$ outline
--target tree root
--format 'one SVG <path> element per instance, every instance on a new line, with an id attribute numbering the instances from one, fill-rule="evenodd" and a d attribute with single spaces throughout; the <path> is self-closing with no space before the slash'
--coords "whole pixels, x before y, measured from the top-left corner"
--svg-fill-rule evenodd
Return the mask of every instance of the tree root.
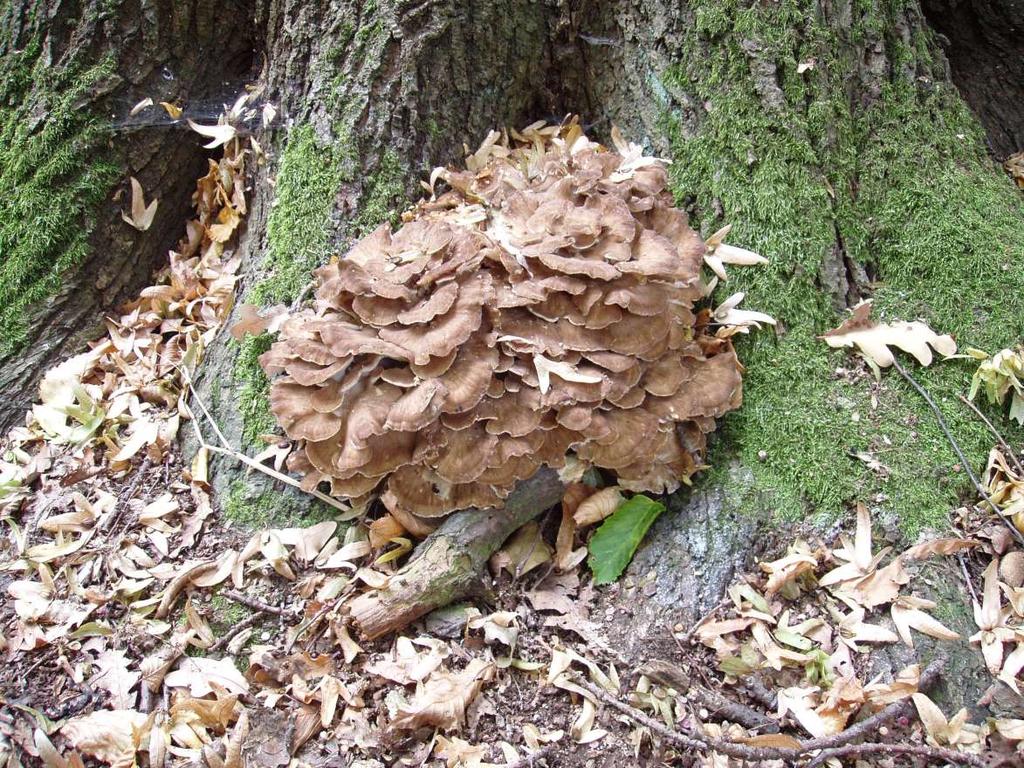
<path id="1" fill-rule="evenodd" d="M 504 508 L 483 510 L 470 509 L 453 514 L 433 533 L 420 544 L 410 560 L 379 589 L 357 596 L 348 603 L 348 611 L 356 627 L 366 638 L 373 639 L 401 629 L 425 614 L 473 593 L 479 589 L 488 559 L 514 531 L 537 515 L 561 500 L 565 487 L 555 471 L 544 468 L 529 479 L 520 483 L 506 501 Z"/>

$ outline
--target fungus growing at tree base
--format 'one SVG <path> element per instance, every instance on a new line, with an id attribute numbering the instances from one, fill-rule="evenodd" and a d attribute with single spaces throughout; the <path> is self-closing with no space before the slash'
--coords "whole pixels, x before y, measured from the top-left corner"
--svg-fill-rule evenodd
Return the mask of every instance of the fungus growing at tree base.
<path id="1" fill-rule="evenodd" d="M 431 177 L 430 196 L 403 215 L 403 224 L 394 234 L 386 224 L 358 242 L 344 257 L 318 269 L 314 305 L 285 320 L 278 340 L 260 361 L 273 380 L 271 408 L 289 438 L 302 443 L 289 462 L 310 488 L 329 481 L 334 496 L 357 499 L 377 493 L 389 511 L 412 533 L 427 533 L 440 517 L 459 509 L 500 507 L 518 481 L 531 477 L 542 465 L 562 469 L 571 453 L 576 468 L 591 466 L 613 473 L 621 489 L 671 493 L 702 467 L 706 438 L 720 416 L 741 405 L 741 368 L 729 339 L 735 329 L 719 328 L 709 309 L 696 307 L 709 291 L 700 274 L 709 249 L 668 192 L 665 163 L 614 136 L 617 152 L 589 140 L 574 119 L 560 126 L 533 125 L 521 132 L 492 133 L 461 170 L 437 169 Z"/>

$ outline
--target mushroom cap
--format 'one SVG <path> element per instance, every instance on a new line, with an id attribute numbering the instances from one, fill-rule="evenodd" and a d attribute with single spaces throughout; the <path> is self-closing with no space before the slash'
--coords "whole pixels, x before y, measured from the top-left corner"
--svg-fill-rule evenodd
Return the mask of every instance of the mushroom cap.
<path id="1" fill-rule="evenodd" d="M 500 507 L 515 485 L 544 465 L 562 467 L 570 450 L 584 462 L 615 474 L 622 490 L 672 492 L 701 467 L 707 434 L 718 418 L 741 403 L 741 368 L 729 341 L 709 335 L 707 314 L 694 311 L 705 290 L 699 274 L 706 245 L 672 200 L 660 161 L 630 162 L 583 137 L 577 124 L 527 131 L 521 143 L 487 143 L 467 160 L 468 170 L 446 170 L 440 176 L 452 189 L 415 205 L 395 233 L 385 224 L 358 241 L 342 259 L 318 269 L 314 306 L 289 318 L 261 363 L 272 380 L 271 407 L 285 433 L 302 447 L 288 462 L 309 487 L 328 482 L 332 494 L 357 499 L 375 491 L 403 528 L 419 536 L 433 528 L 438 518 L 464 507 Z"/>

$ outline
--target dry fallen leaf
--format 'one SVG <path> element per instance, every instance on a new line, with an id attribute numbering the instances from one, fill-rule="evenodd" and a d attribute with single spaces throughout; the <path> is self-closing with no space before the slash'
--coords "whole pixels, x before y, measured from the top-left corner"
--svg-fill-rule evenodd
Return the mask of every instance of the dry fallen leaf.
<path id="1" fill-rule="evenodd" d="M 940 622 L 924 611 L 936 608 L 936 603 L 925 599 L 909 596 L 899 597 L 892 605 L 891 610 L 892 619 L 903 642 L 910 648 L 914 647 L 913 641 L 910 630 L 912 629 L 935 638 L 945 640 L 956 640 L 960 638 L 959 634 L 946 627 Z"/>
<path id="2" fill-rule="evenodd" d="M 400 706 L 396 717 L 391 724 L 393 728 L 411 730 L 425 726 L 429 726 L 446 731 L 460 727 L 464 721 L 466 709 L 479 693 L 483 685 L 493 679 L 497 669 L 492 662 L 474 657 L 462 671 L 455 673 L 438 670 L 418 687 L 417 694 L 410 703 Z"/>
<path id="3" fill-rule="evenodd" d="M 122 212 L 122 219 L 131 226 L 140 231 L 145 231 L 149 229 L 154 220 L 159 201 L 154 198 L 147 207 L 145 203 L 144 194 L 141 184 L 134 176 L 130 180 L 132 189 L 131 208 L 131 215 Z"/>
<path id="4" fill-rule="evenodd" d="M 62 726 L 60 732 L 73 747 L 114 768 L 134 768 L 136 752 L 142 743 L 148 743 L 148 725 L 152 716 L 132 710 L 98 710 L 90 714 L 73 718 Z"/>
<path id="5" fill-rule="evenodd" d="M 939 538 L 926 541 L 911 547 L 902 554 L 901 558 L 910 560 L 923 559 L 936 555 L 949 555 L 964 551 L 979 546 L 981 542 L 977 539 L 963 538 Z"/>
<path id="6" fill-rule="evenodd" d="M 838 327 L 824 334 L 821 338 L 832 348 L 856 346 L 868 359 L 880 367 L 888 367 L 893 364 L 894 358 L 889 346 L 895 346 L 913 355 L 923 367 L 930 365 L 933 359 L 930 346 L 946 357 L 954 355 L 957 349 L 955 341 L 948 335 L 938 335 L 924 323 L 898 321 L 891 324 L 877 324 L 871 318 L 872 300 L 866 300 L 854 307 L 851 316 Z"/>
<path id="7" fill-rule="evenodd" d="M 147 97 L 135 104 L 130 111 L 130 116 L 134 116 L 149 107 L 153 106 L 154 102 L 151 97 Z"/>
<path id="8" fill-rule="evenodd" d="M 221 124 L 210 126 L 201 125 L 196 123 L 189 119 L 187 122 L 190 128 L 197 133 L 203 136 L 211 139 L 211 141 L 203 146 L 208 149 L 213 149 L 227 143 L 237 135 L 237 131 L 235 127 L 229 124 Z"/>
<path id="9" fill-rule="evenodd" d="M 574 523 L 581 528 L 599 522 L 615 512 L 624 499 L 620 487 L 612 486 L 593 493 L 579 503 L 573 515 Z"/>
<path id="10" fill-rule="evenodd" d="M 1003 612 L 998 577 L 999 558 L 993 558 L 984 572 L 984 585 L 981 605 L 974 603 L 974 618 L 979 631 L 969 639 L 973 643 L 979 643 L 988 668 L 991 674 L 998 675 L 1003 665 L 1003 644 L 1015 640 L 1016 632 L 1005 624 L 1006 617 Z"/>
<path id="11" fill-rule="evenodd" d="M 183 112 L 182 108 L 173 103 L 164 101 L 159 103 L 161 105 L 172 120 L 179 120 Z"/>
<path id="12" fill-rule="evenodd" d="M 131 669 L 132 661 L 126 654 L 124 650 L 106 650 L 97 657 L 94 662 L 97 671 L 89 681 L 89 685 L 108 691 L 110 695 L 110 704 L 112 708 L 125 710 L 134 708 L 136 695 L 130 691 L 139 681 L 141 676 L 139 672 Z"/>
<path id="13" fill-rule="evenodd" d="M 202 657 L 184 657 L 177 669 L 167 674 L 164 679 L 164 684 L 170 688 L 181 687 L 188 688 L 192 697 L 202 697 L 220 690 L 235 694 L 243 694 L 248 692 L 249 684 L 230 658 L 214 659 Z"/>

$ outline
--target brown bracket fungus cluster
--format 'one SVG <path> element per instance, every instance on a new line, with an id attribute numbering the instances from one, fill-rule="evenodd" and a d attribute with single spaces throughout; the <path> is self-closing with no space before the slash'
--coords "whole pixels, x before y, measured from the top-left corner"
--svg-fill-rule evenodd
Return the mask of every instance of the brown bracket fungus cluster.
<path id="1" fill-rule="evenodd" d="M 500 507 L 515 485 L 545 465 L 562 468 L 570 451 L 580 463 L 612 471 L 624 489 L 661 493 L 674 490 L 700 467 L 706 437 L 719 417 L 741 404 L 741 370 L 727 333 L 713 334 L 710 311 L 694 309 L 708 291 L 699 274 L 707 246 L 671 201 L 664 163 L 619 140 L 617 153 L 588 140 L 575 122 L 551 128 L 538 124 L 508 137 L 494 132 L 461 171 L 437 169 L 429 189 L 441 178 L 450 188 L 409 210 L 397 233 L 382 225 L 339 260 L 319 269 L 315 306 L 289 318 L 261 364 L 273 376 L 271 408 L 288 436 L 304 444 L 291 458 L 291 468 L 304 474 L 308 487 L 329 480 L 334 496 L 356 498 L 378 492 L 386 507 L 413 533 L 429 531 L 432 519 L 467 507 Z"/>

